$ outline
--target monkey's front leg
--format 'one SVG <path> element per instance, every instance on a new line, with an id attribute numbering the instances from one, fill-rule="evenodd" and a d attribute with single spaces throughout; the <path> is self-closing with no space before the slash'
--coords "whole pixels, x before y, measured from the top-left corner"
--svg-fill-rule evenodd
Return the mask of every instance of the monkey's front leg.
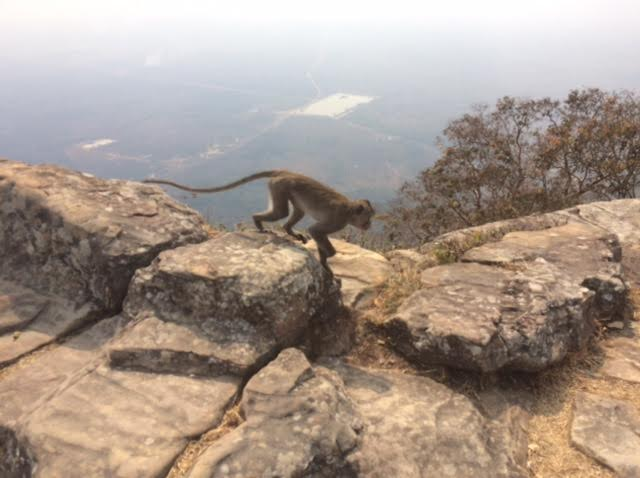
<path id="1" fill-rule="evenodd" d="M 332 232 L 332 228 L 321 225 L 323 224 L 316 223 L 308 229 L 309 233 L 316 243 L 318 247 L 319 256 L 321 265 L 326 269 L 333 278 L 333 273 L 327 263 L 327 259 L 335 255 L 337 252 L 329 240 L 327 235 Z"/>
<path id="2" fill-rule="evenodd" d="M 255 225 L 259 233 L 264 233 L 266 232 L 263 226 L 261 221 L 259 220 L 254 216 L 253 219 Z"/>
<path id="3" fill-rule="evenodd" d="M 328 265 L 327 260 L 327 256 L 325 252 L 319 247 L 318 249 L 320 262 L 322 266 L 329 274 L 333 279 L 334 276 L 333 272 Z"/>
<path id="4" fill-rule="evenodd" d="M 298 207 L 294 204 L 293 210 L 291 215 L 287 221 L 283 226 L 283 228 L 287 234 L 302 242 L 303 244 L 307 242 L 308 238 L 302 234 L 294 232 L 292 228 L 296 224 L 304 217 L 304 211 Z"/>

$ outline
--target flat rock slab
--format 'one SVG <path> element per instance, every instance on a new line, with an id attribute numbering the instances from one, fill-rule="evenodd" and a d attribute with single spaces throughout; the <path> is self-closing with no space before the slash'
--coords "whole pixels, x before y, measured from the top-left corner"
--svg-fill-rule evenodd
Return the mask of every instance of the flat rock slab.
<path id="1" fill-rule="evenodd" d="M 263 365 L 281 349 L 297 341 L 314 320 L 321 320 L 338 308 L 340 301 L 338 287 L 308 250 L 274 235 L 246 232 L 226 234 L 201 244 L 187 246 L 164 252 L 149 267 L 139 270 L 132 281 L 124 311 L 136 324 L 110 347 L 110 358 L 112 366 L 152 371 L 204 375 L 232 374 L 243 375 Z"/>
<path id="2" fill-rule="evenodd" d="M 347 459 L 356 472 L 356 476 L 382 478 L 395 477 L 435 477 L 503 478 L 529 477 L 526 467 L 527 452 L 526 417 L 518 408 L 509 408 L 502 414 L 492 419 L 483 416 L 468 398 L 428 378 L 386 371 L 368 370 L 334 363 L 333 369 L 338 372 L 344 382 L 347 394 L 353 402 L 363 422 L 360 442 Z"/>
<path id="3" fill-rule="evenodd" d="M 342 281 L 341 290 L 344 304 L 354 309 L 362 309 L 371 305 L 377 290 L 388 278 L 392 269 L 391 263 L 382 255 L 342 240 L 330 239 L 337 252 L 335 256 L 329 259 L 329 264 L 336 277 Z M 309 241 L 306 246 L 316 254 L 317 248 L 314 241 Z"/>
<path id="4" fill-rule="evenodd" d="M 189 478 L 206 478 L 217 476 L 244 478 L 265 476 L 285 478 L 303 476 L 331 477 L 346 476 L 355 476 L 345 461 L 345 456 L 356 446 L 361 423 L 345 393 L 340 379 L 332 372 L 312 368 L 302 352 L 296 349 L 286 349 L 272 362 L 250 380 L 244 390 L 241 405 L 246 421 L 207 449 L 199 458 L 189 474 Z"/>
<path id="5" fill-rule="evenodd" d="M 179 323 L 161 320 L 155 317 L 149 317 L 138 322 L 110 347 L 109 354 L 111 367 L 136 369 L 164 373 L 178 373 L 184 375 L 216 376 L 229 374 L 243 376 L 253 371 L 258 364 L 263 364 L 272 356 L 277 346 L 277 339 L 270 333 L 241 320 L 234 321 L 224 320 L 218 321 L 211 319 L 189 324 Z"/>
<path id="6" fill-rule="evenodd" d="M 603 346 L 605 354 L 604 362 L 598 372 L 600 374 L 604 376 L 623 380 L 631 382 L 640 383 L 640 336 L 636 335 L 629 337 L 618 337 L 610 338 L 603 342 Z"/>
<path id="7" fill-rule="evenodd" d="M 240 388 L 240 379 L 236 377 L 198 378 L 113 370 L 105 366 L 103 346 L 124 327 L 121 316 L 103 321 L 60 346 L 43 353 L 25 365 L 21 364 L 0 380 L 0 435 L 8 438 L 0 444 L 0 470 L 23 471 L 18 476 L 83 478 L 90 476 L 108 476 L 128 478 L 135 476 L 160 476 L 166 472 L 190 439 L 217 425 L 229 403 Z"/>
<path id="8" fill-rule="evenodd" d="M 226 408 L 239 389 L 239 378 L 225 377 L 210 379 L 113 370 L 103 365 L 80 379 L 51 398 L 16 427 L 16 434 L 21 443 L 29 443 L 27 448 L 37 465 L 35 477 L 63 476 L 69 477 L 108 476 L 127 478 L 136 476 L 145 477 L 164 476 L 191 437 L 200 435 L 220 422 Z"/>
<path id="9" fill-rule="evenodd" d="M 89 305 L 79 307 L 67 299 L 52 295 L 37 292 L 12 282 L 0 279 L 0 367 L 9 364 L 25 354 L 53 341 L 95 317 L 96 310 Z"/>
<path id="10" fill-rule="evenodd" d="M 573 420 L 571 426 L 571 443 L 584 453 L 612 469 L 620 476 L 627 478 L 635 478 L 640 476 L 640 412 L 627 402 L 587 393 L 581 393 L 575 398 Z"/>
<path id="11" fill-rule="evenodd" d="M 540 258 L 557 266 L 578 283 L 596 292 L 596 309 L 600 320 L 615 320 L 624 318 L 627 302 L 627 287 L 624 282 L 621 263 L 622 249 L 617 237 L 602 228 L 579 222 L 572 222 L 565 225 L 540 231 L 513 232 L 504 236 L 501 241 L 487 244 L 468 251 L 463 257 L 463 261 L 505 266 L 512 264 L 528 266 L 530 262 Z"/>
<path id="12" fill-rule="evenodd" d="M 116 316 L 102 321 L 60 345 L 37 356 L 25 364 L 21 363 L 6 371 L 0 377 L 0 426 L 12 427 L 27 414 L 34 410 L 67 384 L 76 380 L 78 375 L 83 375 L 97 366 L 103 354 L 102 347 L 123 328 L 126 322 L 122 316 Z"/>
<path id="13" fill-rule="evenodd" d="M 516 231 L 538 231 L 567 224 L 572 219 L 566 211 L 558 211 L 543 214 L 539 214 L 493 222 L 450 232 L 439 236 L 416 249 L 424 258 L 418 262 L 424 266 L 429 267 L 440 264 L 441 253 L 445 250 L 451 251 L 454 259 L 473 247 L 499 240 L 508 233 Z"/>
<path id="14" fill-rule="evenodd" d="M 212 445 L 200 456 L 189 474 L 189 478 L 268 476 L 289 477 L 305 476 L 326 477 L 404 477 L 441 476 L 470 477 L 528 477 L 525 467 L 527 448 L 522 416 L 513 409 L 496 420 L 485 419 L 468 399 L 427 378 L 351 367 L 336 361 L 325 362 L 323 366 L 311 366 L 299 350 L 287 349 L 248 382 L 240 405 L 248 420 Z"/>
<path id="15" fill-rule="evenodd" d="M 596 202 L 577 206 L 569 210 L 584 220 L 590 223 L 598 226 L 610 233 L 615 234 L 623 245 L 627 245 L 640 244 L 640 201 L 637 199 L 622 199 L 612 201 Z"/>
<path id="16" fill-rule="evenodd" d="M 627 287 L 622 278 L 619 243 L 602 229 L 586 224 L 572 223 L 546 230 L 509 233 L 502 240 L 469 250 L 463 257 L 464 262 L 427 269 L 421 275 L 423 288 L 411 295 L 383 325 L 394 346 L 409 359 L 420 365 L 437 363 L 459 368 L 491 372 L 504 368 L 536 372 L 563 359 L 568 352 L 583 347 L 592 333 L 595 320 L 619 318 L 627 311 Z"/>
<path id="17" fill-rule="evenodd" d="M 204 220 L 193 210 L 174 201 L 158 187 L 127 181 L 105 180 L 59 167 L 46 165 L 32 165 L 11 161 L 1 161 L 0 169 L 0 273 L 4 278 L 21 283 L 33 289 L 64 297 L 80 305 L 92 303 L 106 314 L 114 313 L 120 308 L 131 277 L 137 268 L 148 265 L 160 251 L 184 244 L 201 242 L 207 239 Z"/>

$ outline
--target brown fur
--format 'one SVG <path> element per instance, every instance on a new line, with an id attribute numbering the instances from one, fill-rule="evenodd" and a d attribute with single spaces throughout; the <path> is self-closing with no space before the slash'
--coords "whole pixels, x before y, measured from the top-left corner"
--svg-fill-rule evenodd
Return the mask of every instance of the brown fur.
<path id="1" fill-rule="evenodd" d="M 268 184 L 271 202 L 270 209 L 264 212 L 252 215 L 254 222 L 259 231 L 264 231 L 262 221 L 273 222 L 289 216 L 289 204 L 293 207 L 292 213 L 283 227 L 288 234 L 304 243 L 308 240 L 304 235 L 294 232 L 292 228 L 308 213 L 317 221 L 307 229 L 317 244 L 321 263 L 325 269 L 331 273 L 327 263 L 327 258 L 335 255 L 336 251 L 328 238 L 329 234 L 337 232 L 350 224 L 361 229 L 368 229 L 375 212 L 369 200 L 353 201 L 329 187 L 309 177 L 284 170 L 271 170 L 257 173 L 220 187 L 204 188 L 194 188 L 163 180 L 147 180 L 143 182 L 169 185 L 187 191 L 199 193 L 209 193 L 225 191 L 257 179 L 270 178 Z"/>

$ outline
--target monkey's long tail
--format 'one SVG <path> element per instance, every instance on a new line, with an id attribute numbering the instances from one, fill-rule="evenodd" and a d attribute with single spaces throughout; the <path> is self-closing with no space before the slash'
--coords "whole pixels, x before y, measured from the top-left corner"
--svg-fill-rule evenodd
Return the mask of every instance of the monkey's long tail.
<path id="1" fill-rule="evenodd" d="M 265 178 L 274 177 L 282 172 L 279 170 L 270 170 L 256 173 L 233 182 L 219 187 L 203 188 L 194 188 L 182 185 L 171 181 L 150 179 L 143 180 L 142 182 L 147 183 L 162 184 L 172 186 L 182 190 L 198 193 L 212 193 L 226 191 L 255 180 Z"/>

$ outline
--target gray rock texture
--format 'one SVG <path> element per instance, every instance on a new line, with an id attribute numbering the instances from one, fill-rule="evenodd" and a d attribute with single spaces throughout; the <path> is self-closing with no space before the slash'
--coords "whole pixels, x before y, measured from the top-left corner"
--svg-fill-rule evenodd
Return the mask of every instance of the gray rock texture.
<path id="1" fill-rule="evenodd" d="M 597 202 L 580 205 L 566 211 L 574 219 L 581 220 L 602 228 L 612 234 L 616 235 L 621 244 L 626 245 L 636 245 L 640 244 L 640 202 L 636 199 L 622 199 L 618 200 L 603 202 Z"/>
<path id="2" fill-rule="evenodd" d="M 304 476 L 327 477 L 356 476 L 345 461 L 346 454 L 356 446 L 361 425 L 350 400 L 346 397 L 341 380 L 330 371 L 312 368 L 302 352 L 296 349 L 286 349 L 272 362 L 253 377 L 246 385 L 241 404 L 246 421 L 203 453 L 189 474 L 189 478 L 207 478 L 217 476 L 240 477 L 278 477 L 282 478 Z"/>
<path id="3" fill-rule="evenodd" d="M 0 437 L 6 437 L 0 444 L 0 471 L 13 470 L 2 476 L 67 477 L 111 476 L 115 477 L 158 476 L 166 472 L 190 438 L 218 425 L 226 407 L 240 388 L 240 379 L 236 377 L 200 378 L 111 370 L 105 363 L 103 346 L 123 329 L 124 319 L 120 317 L 106 319 L 54 349 L 40 354 L 33 360 L 13 370 L 0 381 Z"/>
<path id="4" fill-rule="evenodd" d="M 203 219 L 194 211 L 174 201 L 158 188 L 127 181 L 108 181 L 58 167 L 44 165 L 34 166 L 12 161 L 1 161 L 0 166 L 0 364 L 10 362 L 24 354 L 56 339 L 86 323 L 115 314 L 120 310 L 130 280 L 136 269 L 148 265 L 160 251 L 189 243 L 202 242 L 208 238 Z"/>
<path id="5" fill-rule="evenodd" d="M 14 478 L 158 477 L 165 476 L 190 441 L 221 424 L 225 412 L 239 399 L 243 423 L 210 443 L 189 471 L 191 478 L 220 476 L 257 477 L 526 477 L 527 455 L 526 416 L 495 388 L 494 394 L 502 403 L 492 409 L 485 398 L 465 396 L 424 376 L 356 367 L 330 355 L 348 351 L 358 318 L 394 268 L 421 270 L 421 287 L 382 326 L 395 347 L 416 364 L 440 363 L 479 371 L 543 369 L 586 344 L 597 320 L 628 333 L 627 273 L 640 285 L 640 201 L 596 203 L 550 214 L 510 220 L 448 234 L 416 250 L 396 251 L 387 258 L 337 240 L 338 255 L 330 260 L 349 308 L 341 307 L 340 286 L 327 275 L 309 249 L 277 235 L 248 232 L 220 234 L 211 239 L 200 215 L 168 198 L 159 188 L 125 181 L 106 181 L 56 167 L 0 161 L 0 477 Z M 570 438 L 577 447 L 624 476 L 640 476 L 640 423 L 637 410 L 626 403 L 585 394 L 577 399 Z M 632 335 L 608 340 L 601 375 L 637 382 L 637 337 Z M 313 363 L 295 345 L 302 343 L 307 353 L 325 357 Z"/>
<path id="6" fill-rule="evenodd" d="M 188 243 L 201 242 L 207 238 L 203 219 L 195 211 L 174 201 L 158 187 L 127 181 L 104 180 L 56 166 L 42 165 L 35 166 L 11 161 L 2 161 L 0 165 L 0 269 L 3 278 L 26 285 L 36 290 L 58 295 L 79 304 L 91 303 L 99 310 L 116 312 L 120 307 L 132 275 L 137 268 L 148 265 L 160 251 Z"/>
<path id="7" fill-rule="evenodd" d="M 478 477 L 526 477 L 526 441 L 521 414 L 513 408 L 497 419 L 486 419 L 468 399 L 427 378 L 351 367 L 334 360 L 312 367 L 300 351 L 288 348 L 248 382 L 241 404 L 248 421 L 207 449 L 199 458 L 188 476 L 192 478 L 265 476 L 272 477 L 377 477 L 400 476 L 409 478 L 427 476 Z"/>
<path id="8" fill-rule="evenodd" d="M 78 375 L 83 375 L 98 365 L 103 358 L 104 352 L 102 348 L 109 340 L 123 329 L 126 322 L 120 315 L 102 321 L 80 334 L 71 338 L 59 347 L 46 351 L 27 362 L 13 367 L 0 379 L 0 425 L 11 427 L 38 407 L 58 390 L 75 381 Z"/>
<path id="9" fill-rule="evenodd" d="M 631 337 L 619 336 L 611 338 L 603 342 L 603 346 L 605 357 L 602 366 L 598 369 L 598 373 L 604 376 L 636 383 L 640 383 L 640 336 L 637 331 L 637 327 L 632 327 Z"/>
<path id="10" fill-rule="evenodd" d="M 411 295 L 384 325 L 385 330 L 399 351 L 418 364 L 440 363 L 454 367 L 489 372 L 505 368 L 529 371 L 540 370 L 562 359 L 569 351 L 580 349 L 592 335 L 595 319 L 608 320 L 622 316 L 627 309 L 627 288 L 622 276 L 620 262 L 620 247 L 615 238 L 601 229 L 584 223 L 571 223 L 540 231 L 510 232 L 499 241 L 488 243 L 468 251 L 462 257 L 463 262 L 425 269 L 421 277 L 423 288 Z"/>
<path id="11" fill-rule="evenodd" d="M 567 211 L 559 211 L 550 213 L 534 215 L 494 222 L 454 231 L 444 234 L 429 242 L 419 247 L 415 251 L 422 257 L 421 261 L 415 254 L 409 255 L 407 251 L 403 252 L 404 257 L 412 257 L 421 268 L 430 267 L 440 264 L 443 259 L 454 260 L 458 258 L 468 250 L 486 243 L 498 241 L 508 233 L 518 231 L 536 231 L 564 225 L 572 219 Z M 443 257 L 443 251 L 447 251 L 447 255 Z"/>
<path id="12" fill-rule="evenodd" d="M 124 310 L 136 323 L 111 349 L 110 356 L 112 366 L 160 372 L 186 374 L 211 375 L 232 373 L 242 375 L 265 363 L 281 349 L 298 341 L 314 321 L 321 321 L 336 311 L 340 303 L 339 288 L 308 250 L 278 236 L 253 232 L 225 234 L 201 244 L 187 246 L 164 252 L 148 267 L 139 270 L 132 281 Z"/>
<path id="13" fill-rule="evenodd" d="M 417 477 L 427 476 L 473 478 L 507 477 L 512 478 L 529 476 L 526 469 L 527 441 L 525 429 L 526 417 L 518 408 L 510 407 L 497 417 L 486 418 L 468 398 L 428 378 L 402 374 L 395 371 L 378 371 L 346 366 L 334 362 L 333 368 L 344 381 L 347 393 L 363 421 L 362 440 L 348 457 L 348 462 L 357 472 L 357 476 L 383 478 L 392 476 Z"/>
<path id="14" fill-rule="evenodd" d="M 25 354 L 44 345 L 78 327 L 89 320 L 96 314 L 88 304 L 79 307 L 69 300 L 55 295 L 40 293 L 12 282 L 0 279 L 0 366 L 9 364 Z"/>
<path id="15" fill-rule="evenodd" d="M 341 280 L 341 290 L 344 304 L 353 309 L 362 309 L 370 306 L 378 289 L 388 278 L 392 269 L 390 262 L 382 255 L 339 239 L 330 239 L 337 252 L 335 256 L 329 259 L 329 264 L 336 277 Z M 315 242 L 309 240 L 306 246 L 317 254 Z"/>
<path id="16" fill-rule="evenodd" d="M 640 412 L 626 402 L 586 393 L 582 393 L 575 398 L 573 418 L 571 426 L 571 440 L 573 445 L 586 454 L 615 471 L 619 476 L 627 478 L 635 478 L 640 476 Z"/>

